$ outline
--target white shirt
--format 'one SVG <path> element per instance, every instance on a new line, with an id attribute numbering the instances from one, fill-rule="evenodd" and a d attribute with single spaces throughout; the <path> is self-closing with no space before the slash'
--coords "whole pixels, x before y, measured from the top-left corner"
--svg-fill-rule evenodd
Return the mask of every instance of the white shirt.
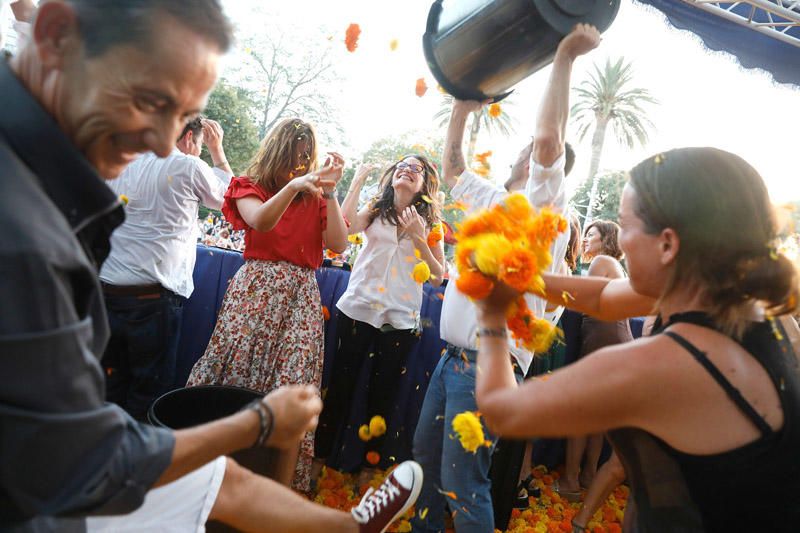
<path id="1" fill-rule="evenodd" d="M 452 267 L 450 273 L 450 280 L 446 288 L 440 319 L 440 328 L 441 338 L 452 345 L 473 350 L 477 349 L 476 336 L 478 326 L 475 307 L 469 298 L 456 289 L 457 269 Z M 565 154 L 563 154 L 549 167 L 544 167 L 531 159 L 530 174 L 524 193 L 536 208 L 548 206 L 558 213 L 567 214 L 567 200 L 564 182 Z M 457 185 L 450 191 L 453 198 L 467 205 L 470 212 L 483 208 L 487 208 L 501 201 L 508 193 L 505 189 L 496 186 L 487 180 L 465 170 L 459 178 Z M 528 294 L 524 297 L 535 316 L 545 318 L 555 325 L 563 312 L 563 306 L 546 313 L 546 300 Z M 563 261 L 569 240 L 569 229 L 557 237 L 552 246 L 551 252 L 553 260 L 547 272 L 556 272 Z M 525 375 L 534 356 L 531 352 L 517 347 L 514 341 L 510 339 L 510 350 Z"/>
<path id="2" fill-rule="evenodd" d="M 388 324 L 397 329 L 412 329 L 418 326 L 423 293 L 422 286 L 412 279 L 413 268 L 419 261 L 415 256 L 415 247 L 412 239 L 405 237 L 399 240 L 397 236 L 397 227 L 385 221 L 377 216 L 364 232 L 367 240 L 357 259 L 349 279 L 348 286 L 336 306 L 350 318 L 367 323 L 376 328 Z"/>
<path id="3" fill-rule="evenodd" d="M 151 153 L 144 154 L 129 165 L 117 179 L 109 182 L 110 188 L 117 194 L 129 198 L 125 208 L 126 220 L 111 236 L 111 252 L 100 271 L 100 280 L 113 285 L 139 285 L 156 283 L 188 299 L 193 291 L 192 275 L 195 262 L 198 231 L 197 221 L 199 204 L 216 209 L 220 208 L 232 176 L 216 168 L 212 169 L 198 157 L 184 154 L 176 148 L 168 157 L 162 159 Z"/>

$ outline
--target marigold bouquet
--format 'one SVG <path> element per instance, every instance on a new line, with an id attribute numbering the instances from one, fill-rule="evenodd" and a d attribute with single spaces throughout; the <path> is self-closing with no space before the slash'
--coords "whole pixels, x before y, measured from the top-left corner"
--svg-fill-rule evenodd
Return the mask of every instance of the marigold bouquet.
<path id="1" fill-rule="evenodd" d="M 504 201 L 488 209 L 482 210 L 466 218 L 459 227 L 455 257 L 459 275 L 456 284 L 461 292 L 474 299 L 485 299 L 492 291 L 498 281 L 503 283 L 522 293 L 528 292 L 543 294 L 544 284 L 541 274 L 552 262 L 550 248 L 557 235 L 567 229 L 567 222 L 564 217 L 546 208 L 536 211 L 523 194 L 514 193 L 507 196 Z M 517 344 L 531 351 L 540 353 L 546 351 L 556 336 L 556 330 L 549 322 L 534 316 L 521 295 L 507 311 L 507 324 Z"/>

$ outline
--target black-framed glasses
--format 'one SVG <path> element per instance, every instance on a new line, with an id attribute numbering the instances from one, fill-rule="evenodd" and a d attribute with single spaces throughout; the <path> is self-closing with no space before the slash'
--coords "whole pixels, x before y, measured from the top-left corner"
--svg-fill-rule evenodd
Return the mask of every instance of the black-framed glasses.
<path id="1" fill-rule="evenodd" d="M 396 168 L 400 170 L 407 169 L 415 173 L 421 173 L 425 168 L 421 165 L 413 163 L 407 163 L 403 161 L 397 163 Z"/>

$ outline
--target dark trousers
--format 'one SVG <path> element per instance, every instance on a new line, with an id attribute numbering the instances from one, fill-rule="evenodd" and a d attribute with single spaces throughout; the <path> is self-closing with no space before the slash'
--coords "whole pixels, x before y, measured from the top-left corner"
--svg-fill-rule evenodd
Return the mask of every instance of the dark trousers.
<path id="1" fill-rule="evenodd" d="M 174 387 L 178 341 L 182 318 L 184 298 L 162 288 L 159 293 L 140 296 L 123 296 L 104 293 L 110 326 L 111 336 L 101 361 L 106 375 L 106 399 L 121 406 L 136 419 L 145 420 L 149 406 L 157 398 Z"/>
<path id="2" fill-rule="evenodd" d="M 354 392 L 362 366 L 367 358 L 371 358 L 372 364 L 367 396 L 367 419 L 360 423 L 367 424 L 373 416 L 378 415 L 388 420 L 394 408 L 394 403 L 401 374 L 409 352 L 419 337 L 411 330 L 398 330 L 382 331 L 366 323 L 354 320 L 339 311 L 337 325 L 337 349 L 316 436 L 315 449 L 317 457 L 326 458 L 330 456 L 339 430 L 348 420 Z M 379 451 L 384 441 L 385 436 L 370 439 L 366 444 L 366 451 Z M 382 469 L 390 466 L 389 462 L 381 458 L 379 465 Z"/>

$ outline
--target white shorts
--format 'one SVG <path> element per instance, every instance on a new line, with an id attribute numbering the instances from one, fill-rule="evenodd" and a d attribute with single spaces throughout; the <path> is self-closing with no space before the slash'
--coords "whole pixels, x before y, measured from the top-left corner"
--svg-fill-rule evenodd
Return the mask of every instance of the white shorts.
<path id="1" fill-rule="evenodd" d="M 90 517 L 86 520 L 88 533 L 101 532 L 163 532 L 167 533 L 204 532 L 206 522 L 219 492 L 226 468 L 226 457 L 221 457 L 172 482 L 148 492 L 142 506 L 130 513 L 125 515 Z"/>

